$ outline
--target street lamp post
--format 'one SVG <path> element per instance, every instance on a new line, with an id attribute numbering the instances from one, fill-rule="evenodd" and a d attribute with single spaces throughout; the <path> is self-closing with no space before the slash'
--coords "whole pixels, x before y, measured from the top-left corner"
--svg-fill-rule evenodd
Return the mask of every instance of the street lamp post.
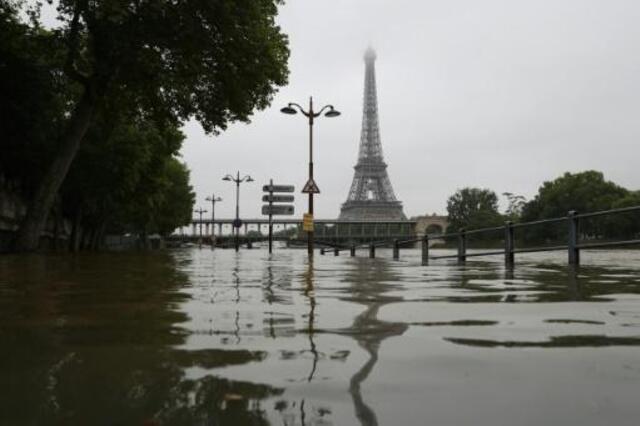
<path id="1" fill-rule="evenodd" d="M 211 233 L 211 238 L 212 250 L 215 249 L 215 206 L 216 202 L 218 202 L 222 201 L 222 197 L 216 197 L 215 194 L 210 195 L 212 196 L 206 198 L 206 201 L 210 201 L 212 205 L 211 218 L 211 224 L 212 228 Z"/>
<path id="2" fill-rule="evenodd" d="M 300 111 L 304 116 L 308 118 L 309 128 L 309 168 L 308 166 L 309 179 L 308 183 L 313 183 L 313 129 L 314 119 L 320 117 L 325 110 L 327 111 L 323 114 L 327 117 L 336 117 L 340 115 L 340 112 L 334 109 L 333 105 L 325 105 L 317 112 L 313 110 L 313 101 L 311 96 L 309 99 L 309 108 L 305 111 L 303 107 L 296 103 L 290 103 L 285 107 L 281 109 L 281 112 L 287 114 L 292 115 L 297 113 L 296 109 Z M 314 233 L 313 228 L 307 232 L 308 246 L 308 252 L 310 256 L 313 255 L 314 243 Z M 313 220 L 314 205 L 313 198 L 314 190 L 308 192 L 309 199 L 308 204 L 308 213 Z"/>
<path id="3" fill-rule="evenodd" d="M 201 247 L 202 241 L 202 217 L 203 213 L 206 213 L 207 211 L 201 208 L 197 209 L 199 210 L 194 210 L 194 212 L 199 214 L 199 247 Z"/>
<path id="4" fill-rule="evenodd" d="M 231 181 L 236 183 L 236 217 L 233 223 L 233 227 L 235 228 L 235 248 L 236 252 L 239 251 L 239 230 L 242 223 L 239 217 L 239 193 L 240 183 L 245 182 L 254 182 L 250 175 L 246 175 L 240 179 L 240 173 L 238 170 L 236 177 L 232 175 L 228 174 L 222 179 L 225 181 Z"/>

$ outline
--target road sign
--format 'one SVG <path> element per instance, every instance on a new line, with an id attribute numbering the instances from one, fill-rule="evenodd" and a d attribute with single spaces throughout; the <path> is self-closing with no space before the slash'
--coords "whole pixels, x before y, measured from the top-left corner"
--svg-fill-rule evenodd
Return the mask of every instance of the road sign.
<path id="1" fill-rule="evenodd" d="M 304 193 L 318 194 L 320 191 L 317 185 L 313 179 L 309 179 L 305 185 L 304 186 L 301 192 Z"/>
<path id="2" fill-rule="evenodd" d="M 263 195 L 262 200 L 264 202 L 293 202 L 294 200 L 294 196 L 292 195 Z"/>
<path id="3" fill-rule="evenodd" d="M 314 231 L 313 215 L 311 214 L 305 213 L 303 216 L 303 231 L 307 232 L 311 232 Z"/>
<path id="4" fill-rule="evenodd" d="M 234 219 L 233 223 L 232 221 L 232 226 L 236 228 L 240 228 L 242 225 L 242 220 L 240 219 Z"/>
<path id="5" fill-rule="evenodd" d="M 294 205 L 262 205 L 262 215 L 294 215 Z"/>
<path id="6" fill-rule="evenodd" d="M 264 185 L 263 188 L 263 192 L 294 192 L 294 186 L 292 185 Z"/>

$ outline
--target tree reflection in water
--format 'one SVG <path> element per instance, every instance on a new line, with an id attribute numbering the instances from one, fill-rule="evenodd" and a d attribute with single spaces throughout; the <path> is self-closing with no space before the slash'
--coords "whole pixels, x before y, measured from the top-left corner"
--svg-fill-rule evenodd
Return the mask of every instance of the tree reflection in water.
<path id="1" fill-rule="evenodd" d="M 179 290 L 188 284 L 189 276 L 177 271 L 174 258 L 166 254 L 130 254 L 124 255 L 92 255 L 81 258 L 52 256 L 4 257 L 0 259 L 0 410 L 0 424 L 54 424 L 129 425 L 268 424 L 260 400 L 282 394 L 283 390 L 266 385 L 234 381 L 208 376 L 193 380 L 184 374 L 188 367 L 216 368 L 262 360 L 266 354 L 260 351 L 211 349 L 191 351 L 175 349 L 184 344 L 188 332 L 175 325 L 188 319 L 177 307 L 186 298 Z"/>

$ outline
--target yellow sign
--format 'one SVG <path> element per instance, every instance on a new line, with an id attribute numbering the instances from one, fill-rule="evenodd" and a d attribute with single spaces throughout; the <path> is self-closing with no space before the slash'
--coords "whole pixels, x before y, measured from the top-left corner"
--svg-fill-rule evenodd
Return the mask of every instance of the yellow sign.
<path id="1" fill-rule="evenodd" d="M 313 215 L 311 214 L 305 213 L 303 216 L 303 231 L 307 232 L 311 232 L 314 231 Z"/>

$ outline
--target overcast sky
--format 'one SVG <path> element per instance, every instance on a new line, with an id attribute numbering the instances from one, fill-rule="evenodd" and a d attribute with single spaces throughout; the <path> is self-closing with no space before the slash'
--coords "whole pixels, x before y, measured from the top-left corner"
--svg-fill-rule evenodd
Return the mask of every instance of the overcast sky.
<path id="1" fill-rule="evenodd" d="M 343 113 L 341 117 L 319 119 L 315 126 L 315 177 L 322 192 L 316 200 L 316 218 L 336 218 L 347 195 L 357 157 L 361 119 L 364 71 L 363 52 L 369 44 L 377 50 L 376 68 L 382 145 L 393 187 L 408 216 L 445 211 L 447 197 L 464 186 L 488 187 L 499 193 L 508 191 L 532 197 L 544 180 L 553 179 L 565 171 L 602 170 L 607 178 L 632 189 L 640 188 L 638 145 L 640 130 L 640 3 L 636 0 L 450 0 L 446 1 L 386 0 L 290 0 L 281 8 L 279 22 L 290 38 L 290 83 L 276 95 L 272 108 L 257 113 L 249 125 L 237 124 L 218 137 L 205 136 L 196 123 L 185 127 L 188 138 L 182 151 L 190 170 L 200 206 L 210 209 L 203 199 L 212 191 L 226 200 L 218 205 L 218 217 L 233 216 L 233 185 L 220 179 L 225 173 L 239 170 L 254 177 L 256 182 L 241 186 L 241 215 L 259 216 L 261 187 L 269 178 L 301 188 L 307 175 L 307 125 L 303 117 L 282 115 L 278 110 L 289 101 L 306 102 L 311 94 L 317 104 L 331 103 Z M 306 211 L 306 198 L 297 192 L 296 215 Z"/>
<path id="2" fill-rule="evenodd" d="M 363 52 L 369 44 L 375 48 L 381 137 L 391 183 L 408 216 L 436 212 L 445 214 L 446 198 L 465 185 L 491 188 L 499 194 L 508 191 L 532 197 L 541 183 L 567 171 L 602 170 L 607 178 L 632 189 L 640 189 L 638 166 L 640 126 L 640 3 L 636 0 L 289 0 L 281 9 L 278 21 L 290 39 L 290 84 L 280 89 L 270 109 L 256 113 L 251 124 L 234 124 L 218 137 L 206 136 L 196 122 L 184 126 L 187 139 L 181 154 L 191 170 L 192 181 L 197 194 L 197 205 L 211 210 L 204 198 L 212 192 L 225 199 L 217 207 L 217 217 L 231 217 L 234 213 L 234 184 L 220 180 L 224 174 L 239 170 L 257 180 L 241 186 L 241 216 L 259 217 L 262 185 L 269 180 L 296 186 L 296 217 L 306 211 L 306 199 L 299 191 L 306 180 L 308 147 L 307 122 L 300 116 L 286 116 L 278 110 L 288 102 L 306 103 L 312 94 L 317 105 L 331 103 L 343 113 L 341 117 L 319 119 L 315 126 L 315 176 L 322 193 L 316 198 L 316 218 L 335 218 L 347 196 L 357 158 L 361 121 L 364 72 Z"/>

